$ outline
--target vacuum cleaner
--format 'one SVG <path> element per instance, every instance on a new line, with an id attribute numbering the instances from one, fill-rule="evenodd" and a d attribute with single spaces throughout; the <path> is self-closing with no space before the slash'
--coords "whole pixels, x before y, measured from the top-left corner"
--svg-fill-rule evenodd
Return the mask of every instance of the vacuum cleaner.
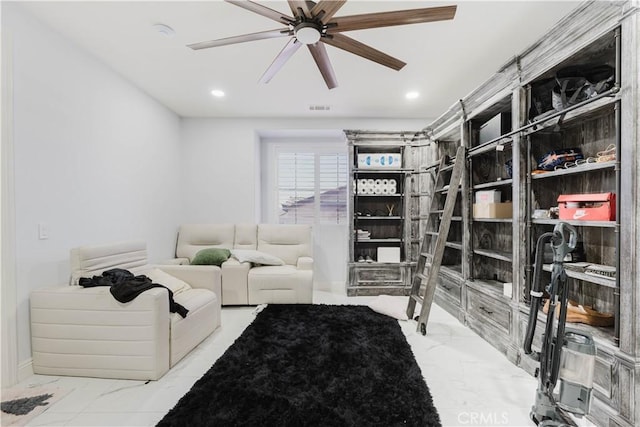
<path id="1" fill-rule="evenodd" d="M 530 413 L 531 420 L 538 426 L 576 426 L 569 413 L 580 417 L 587 414 L 589 410 L 595 364 L 595 344 L 590 334 L 565 327 L 568 302 L 567 276 L 563 266 L 563 261 L 568 253 L 575 249 L 578 235 L 574 227 L 564 222 L 559 222 L 552 232 L 545 233 L 537 239 L 533 282 L 531 292 L 531 305 L 524 345 L 524 353 L 539 363 L 536 373 L 538 381 L 534 404 Z M 531 347 L 536 327 L 538 313 L 545 291 L 550 301 L 540 352 L 534 352 Z M 543 289 L 541 278 L 543 263 L 544 245 L 548 243 L 552 246 L 553 260 L 550 283 Z M 559 393 L 554 393 L 559 379 Z"/>

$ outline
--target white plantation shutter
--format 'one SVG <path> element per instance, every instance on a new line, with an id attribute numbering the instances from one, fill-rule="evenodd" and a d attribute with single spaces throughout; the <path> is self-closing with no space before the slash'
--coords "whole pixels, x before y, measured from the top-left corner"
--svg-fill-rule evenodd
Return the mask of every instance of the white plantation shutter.
<path id="1" fill-rule="evenodd" d="M 346 222 L 347 198 L 346 190 L 347 182 L 347 155 L 342 153 L 322 154 L 307 152 L 279 152 L 277 156 L 277 200 L 279 208 L 278 222 L 284 224 L 290 223 L 307 224 L 319 223 L 342 224 Z"/>
<path id="2" fill-rule="evenodd" d="M 287 224 L 306 223 L 313 223 L 315 214 L 314 209 L 315 187 L 315 153 L 278 153 L 278 201 L 280 208 L 279 223 Z"/>
<path id="3" fill-rule="evenodd" d="M 320 188 L 319 207 L 319 219 L 320 223 L 328 223 L 341 224 L 346 223 L 347 209 L 347 156 L 343 154 L 319 154 L 319 184 Z"/>

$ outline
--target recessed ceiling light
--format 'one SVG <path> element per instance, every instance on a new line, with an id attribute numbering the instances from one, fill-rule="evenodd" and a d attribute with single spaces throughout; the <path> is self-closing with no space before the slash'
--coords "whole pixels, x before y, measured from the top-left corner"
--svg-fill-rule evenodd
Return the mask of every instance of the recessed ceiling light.
<path id="1" fill-rule="evenodd" d="M 175 34 L 175 32 L 172 28 L 165 24 L 159 23 L 157 23 L 152 26 L 155 31 L 166 37 L 173 37 Z"/>
<path id="2" fill-rule="evenodd" d="M 221 90 L 215 89 L 211 91 L 211 94 L 215 97 L 216 97 L 220 98 L 225 96 L 225 92 Z"/>
<path id="3" fill-rule="evenodd" d="M 409 91 L 411 92 L 407 92 L 405 96 L 407 100 L 408 99 L 415 99 L 419 97 L 419 92 L 415 91 Z"/>

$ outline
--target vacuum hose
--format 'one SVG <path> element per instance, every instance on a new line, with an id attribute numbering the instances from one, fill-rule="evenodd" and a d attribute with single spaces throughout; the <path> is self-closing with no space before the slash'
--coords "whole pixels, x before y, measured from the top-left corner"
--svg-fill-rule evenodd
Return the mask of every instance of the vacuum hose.
<path id="1" fill-rule="evenodd" d="M 541 276 L 544 254 L 544 244 L 548 243 L 556 235 L 552 231 L 541 235 L 537 240 L 534 267 L 534 275 L 531 290 L 532 299 L 524 345 L 524 351 L 527 355 L 532 353 L 531 347 L 537 322 L 537 316 L 541 303 L 544 288 L 541 282 Z"/>

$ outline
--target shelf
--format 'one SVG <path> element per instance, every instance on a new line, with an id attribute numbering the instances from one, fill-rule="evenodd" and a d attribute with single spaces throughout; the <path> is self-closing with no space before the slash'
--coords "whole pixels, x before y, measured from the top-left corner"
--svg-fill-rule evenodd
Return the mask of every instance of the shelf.
<path id="1" fill-rule="evenodd" d="M 570 107 L 563 117 L 562 123 L 566 125 L 577 119 L 583 120 L 599 114 L 606 109 L 613 109 L 614 104 L 619 100 L 619 96 L 611 96 L 616 93 L 612 89 L 595 99 L 590 99 L 582 102 L 576 106 Z M 541 131 L 557 126 L 558 119 L 563 113 L 552 110 L 544 114 L 554 115 L 549 118 L 543 117 L 534 121 L 524 132 L 526 136 Z"/>
<path id="2" fill-rule="evenodd" d="M 513 262 L 512 252 L 500 251 L 484 249 L 474 249 L 473 252 L 474 254 L 483 256 L 503 261 Z"/>
<path id="3" fill-rule="evenodd" d="M 461 265 L 457 264 L 459 265 L 441 265 L 440 269 L 440 273 L 444 273 L 450 277 L 457 279 L 461 279 L 462 277 L 462 270 Z"/>
<path id="4" fill-rule="evenodd" d="M 401 197 L 405 194 L 401 193 L 397 193 L 393 194 L 354 194 L 354 197 Z"/>
<path id="5" fill-rule="evenodd" d="M 568 277 L 573 278 L 579 280 L 588 282 L 611 288 L 617 288 L 615 278 L 610 278 L 591 275 L 576 271 L 570 270 L 565 268 L 565 271 Z M 551 272 L 552 268 L 552 264 L 543 264 L 543 271 Z"/>
<path id="6" fill-rule="evenodd" d="M 585 332 L 591 334 L 598 347 L 602 346 L 607 348 L 611 351 L 615 351 L 619 348 L 615 344 L 614 327 L 601 327 L 578 323 L 571 323 L 567 322 L 565 327 L 572 329 L 585 333 Z M 537 314 L 538 326 L 544 328 L 546 325 L 547 315 L 540 309 Z M 530 311 L 530 306 L 521 302 L 520 306 L 520 310 L 528 315 Z"/>
<path id="7" fill-rule="evenodd" d="M 468 149 L 468 157 L 472 157 L 483 154 L 493 151 L 503 151 L 505 150 L 497 150 L 496 147 L 501 145 L 504 146 L 510 146 L 507 148 L 511 149 L 510 145 L 513 143 L 513 139 L 510 135 L 517 133 L 517 131 L 512 131 L 507 134 L 500 136 L 499 137 L 472 148 Z"/>
<path id="8" fill-rule="evenodd" d="M 512 185 L 513 180 L 510 178 L 508 179 L 504 179 L 486 183 L 478 184 L 473 185 L 472 189 L 475 190 L 498 187 L 503 186 Z"/>
<path id="9" fill-rule="evenodd" d="M 503 223 L 509 223 L 513 222 L 513 218 L 473 218 L 473 222 L 484 222 Z"/>
<path id="10" fill-rule="evenodd" d="M 536 224 L 551 225 L 555 225 L 561 222 L 565 222 L 571 225 L 581 227 L 593 227 L 612 228 L 616 227 L 616 221 L 588 221 L 551 219 L 533 219 L 532 223 Z"/>
<path id="11" fill-rule="evenodd" d="M 364 169 L 360 168 L 358 169 L 353 169 L 353 173 L 359 173 L 357 174 L 363 173 L 386 174 L 402 174 L 411 173 L 415 171 L 412 169 Z"/>
<path id="12" fill-rule="evenodd" d="M 592 171 L 606 169 L 612 169 L 615 167 L 616 161 L 612 161 L 596 163 L 587 163 L 574 167 L 566 169 L 560 169 L 552 171 L 530 175 L 532 180 L 536 180 L 566 175 L 571 175 L 583 173 L 587 173 Z"/>
<path id="13" fill-rule="evenodd" d="M 377 262 L 379 261 L 367 262 L 365 261 L 363 262 L 352 261 L 348 263 L 349 266 L 368 267 L 374 267 L 383 265 L 388 266 L 386 265 L 399 266 L 410 266 L 416 264 L 413 262 L 402 261 L 400 262 Z"/>
<path id="14" fill-rule="evenodd" d="M 496 280 L 488 279 L 469 279 L 466 283 L 469 287 L 478 291 L 483 294 L 487 294 L 495 298 L 509 301 L 511 299 L 504 295 L 504 283 Z"/>
<path id="15" fill-rule="evenodd" d="M 462 242 L 446 242 L 445 245 L 446 247 L 459 250 L 462 250 L 463 248 Z"/>
<path id="16" fill-rule="evenodd" d="M 370 239 L 358 240 L 356 238 L 355 243 L 357 244 L 361 244 L 380 243 L 402 243 L 403 240 L 399 238 L 374 239 L 372 239 L 374 238 Z"/>
<path id="17" fill-rule="evenodd" d="M 404 218 L 401 216 L 356 216 L 355 219 L 358 220 L 400 220 Z"/>

